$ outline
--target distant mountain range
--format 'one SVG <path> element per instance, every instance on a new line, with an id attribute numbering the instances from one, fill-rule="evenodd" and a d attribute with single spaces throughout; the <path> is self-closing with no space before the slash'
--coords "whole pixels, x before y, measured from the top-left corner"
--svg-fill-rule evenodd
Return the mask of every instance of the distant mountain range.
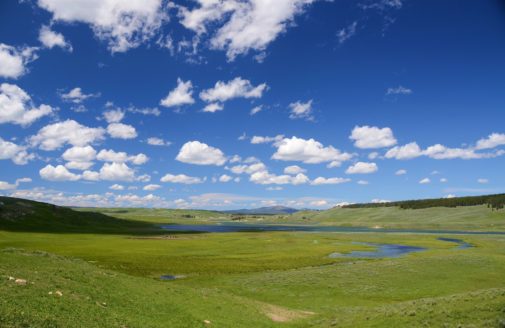
<path id="1" fill-rule="evenodd" d="M 242 209 L 223 211 L 221 212 L 232 214 L 237 214 L 258 215 L 269 215 L 286 214 L 290 214 L 300 211 L 296 209 L 283 206 L 272 206 L 270 207 L 264 207 L 252 209 Z"/>

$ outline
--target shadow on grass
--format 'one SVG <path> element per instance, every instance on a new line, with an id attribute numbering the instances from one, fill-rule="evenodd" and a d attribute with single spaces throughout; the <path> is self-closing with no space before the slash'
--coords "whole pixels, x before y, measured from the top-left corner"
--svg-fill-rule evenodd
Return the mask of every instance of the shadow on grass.
<path id="1" fill-rule="evenodd" d="M 0 230 L 15 232 L 34 232 L 45 233 L 106 234 L 143 235 L 182 234 L 186 234 L 190 232 L 168 232 L 156 224 L 138 221 L 115 218 L 101 213 L 93 212 L 81 212 L 68 208 L 45 203 L 16 198 L 6 197 L 0 197 Z"/>

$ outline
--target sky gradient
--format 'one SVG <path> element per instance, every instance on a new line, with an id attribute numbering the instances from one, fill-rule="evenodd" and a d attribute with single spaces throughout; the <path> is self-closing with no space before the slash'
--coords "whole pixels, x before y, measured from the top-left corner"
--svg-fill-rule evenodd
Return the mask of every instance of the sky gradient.
<path id="1" fill-rule="evenodd" d="M 505 6 L 502 1 L 414 1 L 402 0 L 346 1 L 277 0 L 119 1 L 11 0 L 0 3 L 0 194 L 75 206 L 125 206 L 230 209 L 276 205 L 322 209 L 345 203 L 472 195 L 505 192 Z"/>

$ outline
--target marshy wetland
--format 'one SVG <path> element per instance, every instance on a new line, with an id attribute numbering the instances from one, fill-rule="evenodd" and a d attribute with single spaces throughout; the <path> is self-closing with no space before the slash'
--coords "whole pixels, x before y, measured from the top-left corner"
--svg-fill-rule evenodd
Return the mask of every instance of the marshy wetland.
<path id="1" fill-rule="evenodd" d="M 3 278 L 0 285 L 0 327 L 73 327 L 78 323 L 87 327 L 399 327 L 500 327 L 505 321 L 505 237 L 486 222 L 488 214 L 483 207 L 480 216 L 469 223 L 471 227 L 481 220 L 480 233 L 386 232 L 372 229 L 379 224 L 372 219 L 367 225 L 372 231 L 264 230 L 216 233 L 162 230 L 159 225 L 201 224 L 225 227 L 237 225 L 221 214 L 206 212 L 185 221 L 176 215 L 164 216 L 162 209 L 154 216 L 151 210 L 124 211 L 116 215 L 130 224 L 155 223 L 152 230 L 136 227 L 106 231 L 62 232 L 61 226 L 72 224 L 58 217 L 52 217 L 55 229 L 48 226 L 38 231 L 30 227 L 24 230 L 5 224 L 0 232 L 0 274 Z M 440 216 L 444 211 L 453 220 L 460 209 L 439 208 Z M 18 285 L 8 277 L 26 279 L 27 285 Z M 46 207 L 35 202 L 30 210 L 41 211 Z M 276 220 L 273 216 L 265 217 L 260 225 Z M 305 228 L 322 225 L 316 222 L 304 223 Z M 286 224 L 287 218 L 278 218 L 276 225 Z M 64 214 L 79 216 L 84 212 L 71 211 Z M 110 210 L 102 208 L 101 212 L 113 217 Z M 297 226 L 297 218 L 294 214 L 290 224 Z M 454 230 L 454 225 L 448 225 L 440 230 Z M 505 217 L 499 213 L 496 224 Z M 461 217 L 459 227 L 463 227 L 465 219 Z M 344 210 L 367 213 L 361 209 Z M 249 223 L 259 218 L 248 217 Z M 496 234 L 483 233 L 489 230 Z"/>

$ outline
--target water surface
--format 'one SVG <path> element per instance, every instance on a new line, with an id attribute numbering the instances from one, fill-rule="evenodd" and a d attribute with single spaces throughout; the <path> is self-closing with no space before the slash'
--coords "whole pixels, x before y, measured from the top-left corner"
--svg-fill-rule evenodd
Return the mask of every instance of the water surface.
<path id="1" fill-rule="evenodd" d="M 469 231 L 447 230 L 397 229 L 359 227 L 324 226 L 300 225 L 285 225 L 263 224 L 226 223 L 213 225 L 209 224 L 183 225 L 176 224 L 168 225 L 162 225 L 161 228 L 168 231 L 202 232 L 209 233 L 244 232 L 282 231 L 294 231 L 317 232 L 340 232 L 344 233 L 361 232 L 399 233 L 443 234 L 454 234 L 483 235 L 487 234 L 494 235 L 505 235 L 505 232 L 497 231 Z"/>

